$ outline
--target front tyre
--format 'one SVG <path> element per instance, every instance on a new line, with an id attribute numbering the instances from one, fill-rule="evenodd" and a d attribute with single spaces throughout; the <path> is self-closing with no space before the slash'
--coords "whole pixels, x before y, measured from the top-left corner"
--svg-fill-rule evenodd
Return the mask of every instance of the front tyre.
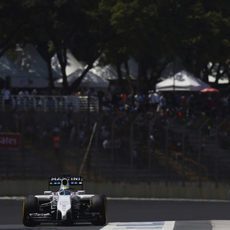
<path id="1" fill-rule="evenodd" d="M 91 209 L 93 212 L 97 212 L 98 214 L 96 218 L 96 220 L 92 221 L 92 224 L 95 225 L 100 226 L 104 226 L 106 223 L 106 197 L 103 195 L 96 195 L 92 197 L 91 202 Z"/>
<path id="2" fill-rule="evenodd" d="M 38 225 L 39 223 L 33 221 L 30 216 L 29 214 L 33 213 L 37 213 L 39 210 L 39 206 L 38 199 L 35 197 L 30 195 L 24 200 L 23 205 L 23 223 L 25 226 L 32 227 Z"/>

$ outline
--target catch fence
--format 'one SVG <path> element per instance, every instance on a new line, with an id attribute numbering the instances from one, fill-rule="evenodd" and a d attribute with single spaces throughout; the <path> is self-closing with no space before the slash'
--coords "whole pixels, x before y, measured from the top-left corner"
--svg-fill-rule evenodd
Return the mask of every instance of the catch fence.
<path id="1" fill-rule="evenodd" d="M 10 110 L 8 109 L 19 111 L 29 111 L 27 110 L 40 111 L 46 112 L 48 111 L 61 112 L 71 110 L 75 112 L 84 111 L 90 111 L 90 112 L 94 111 L 94 112 L 99 110 L 98 98 L 93 96 L 56 96 L 30 95 L 26 96 L 12 95 L 9 101 L 4 101 L 4 97 L 0 97 L 0 110 L 3 111 Z"/>

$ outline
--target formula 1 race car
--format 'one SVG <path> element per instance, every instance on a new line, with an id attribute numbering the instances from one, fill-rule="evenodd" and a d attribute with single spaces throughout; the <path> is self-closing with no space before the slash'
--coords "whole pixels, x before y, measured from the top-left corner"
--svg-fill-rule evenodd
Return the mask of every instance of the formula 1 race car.
<path id="1" fill-rule="evenodd" d="M 23 203 L 23 225 L 31 227 L 41 224 L 39 223 L 57 223 L 66 225 L 70 225 L 75 224 L 79 222 L 90 222 L 94 225 L 101 225 L 101 226 L 106 224 L 106 198 L 104 195 L 100 195 L 86 194 L 83 188 L 83 179 L 80 177 L 51 177 L 49 183 L 50 186 L 60 186 L 59 190 L 55 192 L 49 191 L 44 191 L 43 195 L 28 196 Z M 76 187 L 80 187 L 80 190 L 76 189 Z"/>

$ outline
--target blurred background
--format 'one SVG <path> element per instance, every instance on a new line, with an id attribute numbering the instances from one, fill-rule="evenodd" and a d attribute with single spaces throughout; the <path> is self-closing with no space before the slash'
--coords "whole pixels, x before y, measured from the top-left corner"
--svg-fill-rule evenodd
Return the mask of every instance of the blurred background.
<path id="1" fill-rule="evenodd" d="M 82 175 L 89 181 L 100 182 L 127 182 L 131 183 L 178 182 L 184 186 L 188 183 L 193 183 L 198 187 L 207 182 L 214 183 L 217 188 L 220 183 L 229 184 L 230 166 L 230 87 L 229 31 L 230 23 L 229 13 L 230 7 L 229 1 L 193 1 L 167 0 L 163 1 L 117 0 L 110 1 L 98 0 L 89 1 L 79 0 L 60 0 L 48 1 L 34 0 L 8 1 L 2 0 L 0 4 L 0 86 L 1 90 L 0 105 L 0 176 L 1 180 L 22 179 L 44 179 L 61 174 Z"/>

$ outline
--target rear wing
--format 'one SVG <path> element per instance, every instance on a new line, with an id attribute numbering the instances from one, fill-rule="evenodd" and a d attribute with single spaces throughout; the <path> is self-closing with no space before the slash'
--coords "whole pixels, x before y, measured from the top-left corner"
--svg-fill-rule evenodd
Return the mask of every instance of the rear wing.
<path id="1" fill-rule="evenodd" d="M 51 177 L 49 181 L 49 188 L 50 186 L 55 187 L 60 187 L 63 180 L 64 179 L 68 180 L 70 188 L 71 187 L 80 186 L 82 190 L 83 188 L 83 179 L 84 178 L 80 177 L 64 176 L 62 177 Z"/>

